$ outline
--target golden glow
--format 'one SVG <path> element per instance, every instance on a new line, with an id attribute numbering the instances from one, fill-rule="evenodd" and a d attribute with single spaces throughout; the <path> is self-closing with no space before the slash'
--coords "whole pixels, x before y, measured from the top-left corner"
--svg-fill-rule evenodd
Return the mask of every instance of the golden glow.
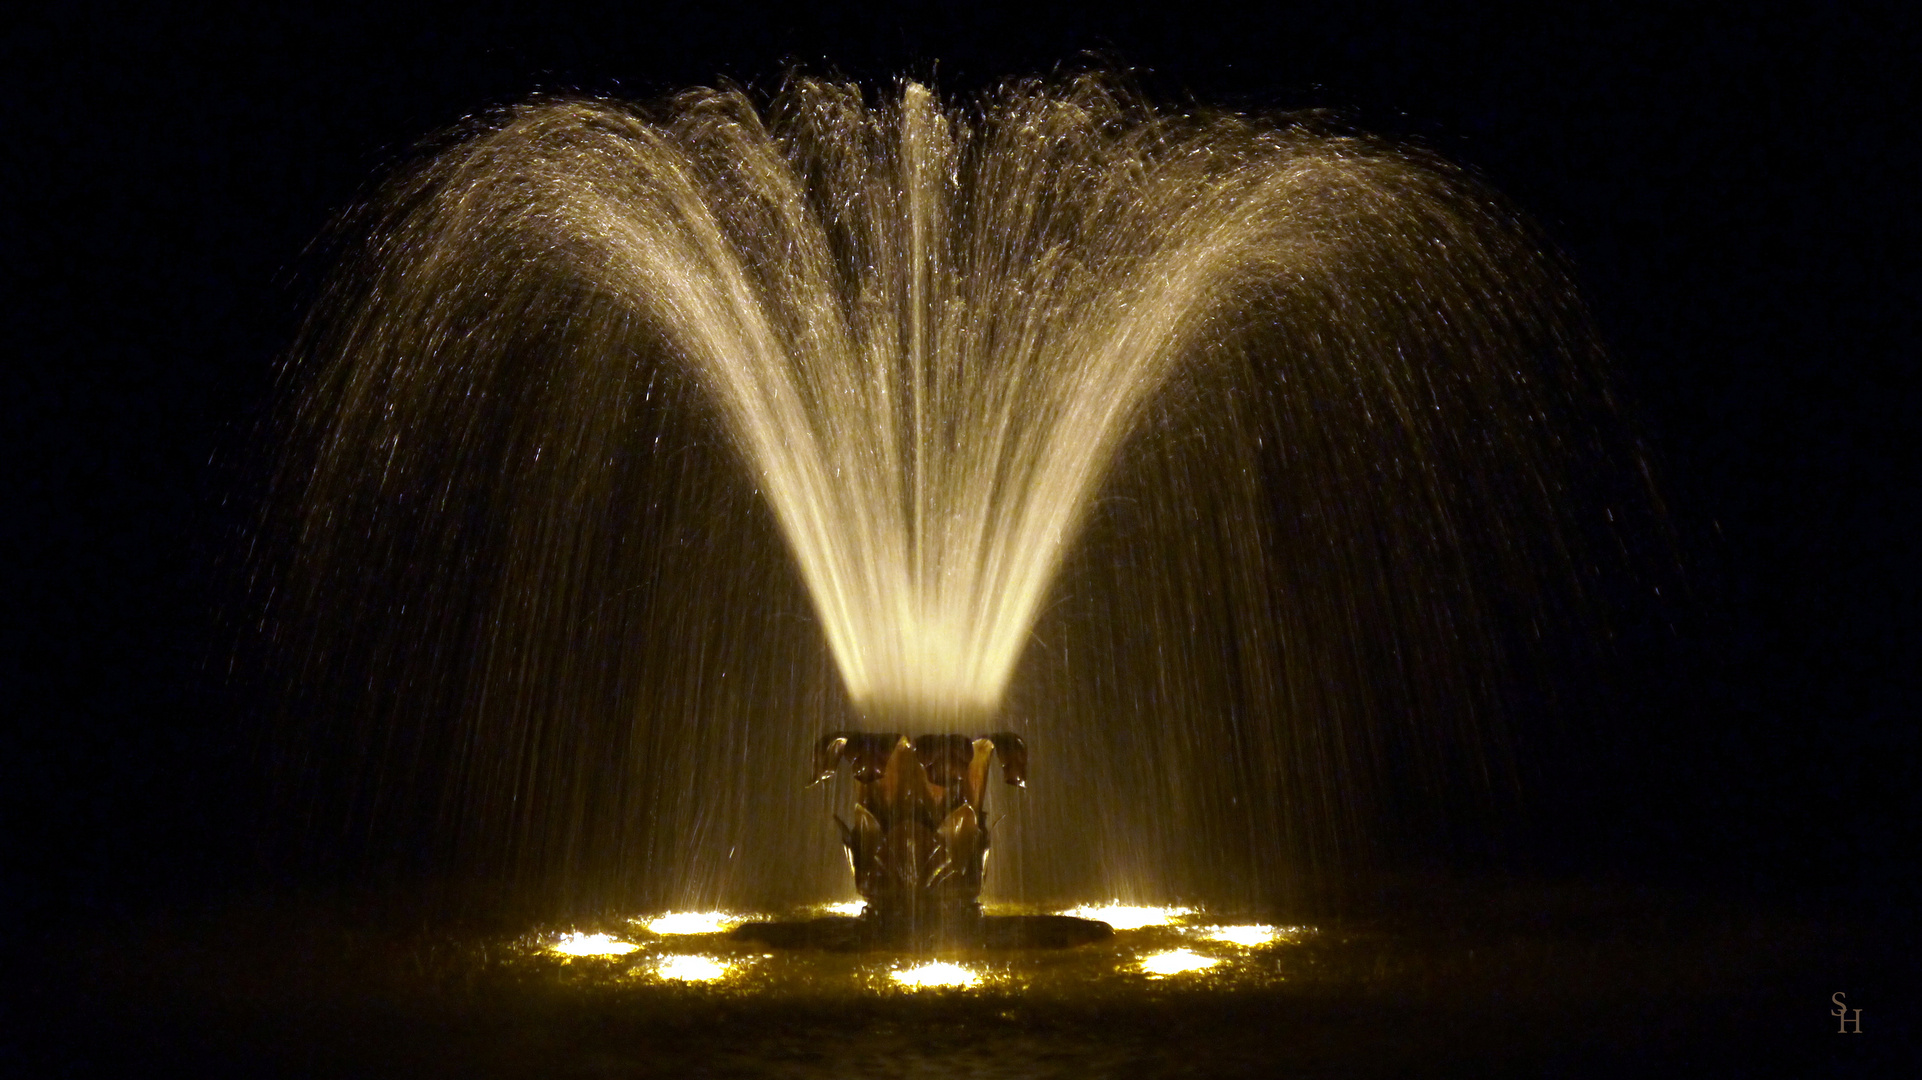
<path id="1" fill-rule="evenodd" d="M 971 988 L 979 983 L 979 975 L 967 968 L 956 964 L 944 962 L 932 962 L 915 967 L 893 972 L 890 977 L 898 985 L 913 988 L 948 987 Z"/>
<path id="2" fill-rule="evenodd" d="M 732 964 L 708 956 L 678 955 L 663 958 L 657 966 L 657 973 L 661 978 L 686 982 L 712 982 L 725 978 L 734 969 Z"/>
<path id="3" fill-rule="evenodd" d="M 1165 925 L 1181 917 L 1191 913 L 1192 909 L 1184 907 L 1155 907 L 1122 905 L 1117 902 L 1106 905 L 1086 905 L 1066 911 L 1067 915 L 1106 922 L 1117 931 L 1139 929 L 1151 926 Z"/>
<path id="4" fill-rule="evenodd" d="M 670 913 L 645 921 L 644 927 L 652 933 L 665 936 L 720 933 L 743 921 L 740 917 L 717 911 L 705 912 L 680 912 Z"/>
<path id="5" fill-rule="evenodd" d="M 1140 961 L 1140 969 L 1150 975 L 1160 977 L 1208 969 L 1220 963 L 1219 959 L 1203 956 L 1186 949 L 1179 949 L 1150 955 Z"/>
<path id="6" fill-rule="evenodd" d="M 856 900 L 851 901 L 821 905 L 821 909 L 831 914 L 850 916 L 857 916 L 861 914 L 866 906 L 864 901 Z"/>
<path id="7" fill-rule="evenodd" d="M 1262 925 L 1243 925 L 1241 926 L 1221 926 L 1211 927 L 1201 931 L 1201 936 L 1209 940 L 1247 947 L 1253 947 L 1272 943 L 1281 933 L 1274 927 Z"/>
<path id="8" fill-rule="evenodd" d="M 638 949 L 638 945 L 617 940 L 605 933 L 585 934 L 576 932 L 566 935 L 550 947 L 550 951 L 567 956 L 618 956 L 630 953 Z"/>

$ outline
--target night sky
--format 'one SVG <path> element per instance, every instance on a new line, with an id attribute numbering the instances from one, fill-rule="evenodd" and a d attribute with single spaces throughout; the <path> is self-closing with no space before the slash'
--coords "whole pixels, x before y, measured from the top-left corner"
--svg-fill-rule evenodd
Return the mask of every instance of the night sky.
<path id="1" fill-rule="evenodd" d="M 1907 17 L 1681 17 L 1644 23 L 1561 15 L 1498 25 L 1464 13 L 1366 15 L 1346 3 L 1323 13 L 1226 14 L 1190 4 L 1093 15 L 1041 13 L 1042 5 L 956 6 L 943 15 L 827 14 L 799 4 L 772 15 L 668 4 L 645 16 L 475 13 L 446 17 L 261 15 L 222 19 L 77 10 L 19 18 L 0 33 L 7 94 L 4 249 L 11 274 L 5 392 L 6 635 L 0 661 L 7 726 L 0 762 L 5 901 L 27 912 L 191 900 L 258 882 L 261 791 L 247 730 L 262 710 L 254 690 L 224 673 L 238 637 L 232 578 L 259 493 L 260 425 L 275 403 L 275 370 L 322 264 L 303 254 L 329 221 L 430 131 L 537 91 L 576 90 L 645 98 L 722 78 L 767 87 L 789 66 L 884 84 L 901 73 L 932 78 L 951 95 L 1095 55 L 1138 70 L 1153 96 L 1254 110 L 1333 108 L 1358 126 L 1420 141 L 1479 171 L 1535 216 L 1570 256 L 1616 357 L 1619 393 L 1650 448 L 1681 563 L 1682 597 L 1624 646 L 1619 737 L 1585 776 L 1594 790 L 1538 830 L 1568 837 L 1554 870 L 1898 904 L 1910 891 L 1918 818 L 1916 493 L 1917 155 L 1912 112 L 1917 21 Z"/>

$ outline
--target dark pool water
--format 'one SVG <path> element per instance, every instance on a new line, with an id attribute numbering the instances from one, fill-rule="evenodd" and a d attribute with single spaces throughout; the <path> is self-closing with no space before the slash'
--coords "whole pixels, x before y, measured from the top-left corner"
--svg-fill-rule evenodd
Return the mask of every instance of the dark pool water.
<path id="1" fill-rule="evenodd" d="M 652 933 L 645 914 L 591 924 L 466 930 L 376 928 L 326 909 L 255 905 L 204 916 L 37 928 L 14 948 L 13 1075 L 560 1077 L 1014 1077 L 1568 1075 L 1880 1075 L 1912 1050 L 1911 933 L 1708 897 L 1586 885 L 1505 885 L 1467 889 L 1413 888 L 1314 918 L 1277 912 L 1194 911 L 1068 950 L 944 950 L 940 955 L 772 949 L 725 933 Z M 1832 992 L 1866 1007 L 1862 1038 L 1836 1036 Z M 557 944 L 598 949 L 618 955 L 564 956 Z"/>

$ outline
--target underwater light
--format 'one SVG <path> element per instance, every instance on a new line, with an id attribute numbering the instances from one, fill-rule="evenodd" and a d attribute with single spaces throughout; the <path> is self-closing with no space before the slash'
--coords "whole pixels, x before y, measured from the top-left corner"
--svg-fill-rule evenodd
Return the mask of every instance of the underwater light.
<path id="1" fill-rule="evenodd" d="M 567 956 L 620 956 L 634 951 L 640 947 L 632 943 L 617 940 L 605 933 L 585 934 L 576 932 L 566 935 L 550 947 L 550 951 Z"/>
<path id="2" fill-rule="evenodd" d="M 1142 959 L 1139 964 L 1142 971 L 1153 976 L 1160 977 L 1203 970 L 1220 963 L 1219 959 L 1203 956 L 1186 948 L 1153 954 Z"/>
<path id="3" fill-rule="evenodd" d="M 714 911 L 710 912 L 680 912 L 670 913 L 647 920 L 643 924 L 647 930 L 655 934 L 665 936 L 720 933 L 743 920 L 737 917 L 723 912 Z"/>
<path id="4" fill-rule="evenodd" d="M 1066 915 L 1105 922 L 1118 931 L 1140 929 L 1150 926 L 1165 925 L 1193 911 L 1188 907 L 1156 907 L 1123 905 L 1116 902 L 1106 905 L 1086 905 L 1066 911 Z"/>
<path id="5" fill-rule="evenodd" d="M 1268 944 L 1276 939 L 1280 932 L 1274 927 L 1262 925 L 1208 927 L 1199 933 L 1205 939 L 1246 947 L 1253 947 Z"/>
<path id="6" fill-rule="evenodd" d="M 913 968 L 892 972 L 891 979 L 899 985 L 912 988 L 948 987 L 968 988 L 978 984 L 979 976 L 968 968 L 948 962 L 931 962 Z"/>
<path id="7" fill-rule="evenodd" d="M 850 916 L 857 916 L 861 915 L 866 905 L 862 900 L 848 901 L 821 905 L 821 909 L 831 914 Z"/>
<path id="8" fill-rule="evenodd" d="M 690 955 L 664 957 L 657 966 L 656 971 L 660 978 L 688 982 L 712 982 L 726 977 L 733 969 L 733 965 L 711 957 Z"/>

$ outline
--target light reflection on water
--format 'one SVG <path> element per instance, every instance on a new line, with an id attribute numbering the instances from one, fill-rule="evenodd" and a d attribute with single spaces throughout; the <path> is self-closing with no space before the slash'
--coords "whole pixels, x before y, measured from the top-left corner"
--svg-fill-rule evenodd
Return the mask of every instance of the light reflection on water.
<path id="1" fill-rule="evenodd" d="M 736 970 L 738 965 L 707 956 L 687 955 L 672 955 L 659 960 L 654 970 L 661 979 L 688 982 L 715 982 L 724 979 Z"/>
<path id="2" fill-rule="evenodd" d="M 1274 943 L 1280 940 L 1293 940 L 1314 932 L 1312 927 L 1255 925 L 1220 925 L 1198 928 L 1194 933 L 1207 940 L 1246 947 L 1257 947 Z"/>
<path id="3" fill-rule="evenodd" d="M 1198 954 L 1189 949 L 1184 948 L 1153 953 L 1139 960 L 1139 969 L 1153 977 L 1163 977 L 1207 970 L 1221 963 L 1220 959 Z"/>
<path id="4" fill-rule="evenodd" d="M 1171 924 L 1181 917 L 1191 914 L 1193 909 L 1185 907 L 1126 906 L 1117 901 L 1104 905 L 1085 905 L 1067 910 L 1061 913 L 1075 917 L 1107 922 L 1117 931 L 1133 930 L 1151 926 Z"/>
<path id="5" fill-rule="evenodd" d="M 893 982 L 901 986 L 911 988 L 972 988 L 980 983 L 980 975 L 970 968 L 950 962 L 935 961 L 893 972 L 890 977 Z"/>
<path id="6" fill-rule="evenodd" d="M 601 956 L 619 956 L 635 951 L 640 947 L 635 944 L 615 939 L 605 933 L 588 934 L 573 932 L 563 936 L 550 947 L 550 951 L 560 955 L 578 957 Z"/>
<path id="7" fill-rule="evenodd" d="M 1313 927 L 1211 918 L 1187 908 L 1108 905 L 1078 907 L 1057 913 L 1108 919 L 1117 931 L 1111 940 L 1067 949 L 1001 950 L 946 948 L 931 956 L 882 951 L 766 950 L 766 945 L 732 938 L 726 931 L 749 919 L 778 917 L 716 912 L 681 912 L 631 918 L 626 923 L 649 932 L 630 941 L 604 932 L 544 933 L 525 938 L 514 963 L 550 965 L 551 976 L 570 983 L 697 988 L 702 992 L 809 997 L 846 994 L 867 995 L 925 991 L 1031 997 L 1076 997 L 1156 984 L 1170 990 L 1255 988 L 1282 982 L 1303 962 L 1295 950 L 1317 934 Z M 860 903 L 816 905 L 787 917 L 815 918 L 824 913 L 849 915 L 860 911 Z"/>
<path id="8" fill-rule="evenodd" d="M 673 912 L 649 918 L 632 920 L 654 934 L 666 936 L 715 934 L 724 932 L 744 921 L 749 917 L 720 911 L 703 912 Z"/>

